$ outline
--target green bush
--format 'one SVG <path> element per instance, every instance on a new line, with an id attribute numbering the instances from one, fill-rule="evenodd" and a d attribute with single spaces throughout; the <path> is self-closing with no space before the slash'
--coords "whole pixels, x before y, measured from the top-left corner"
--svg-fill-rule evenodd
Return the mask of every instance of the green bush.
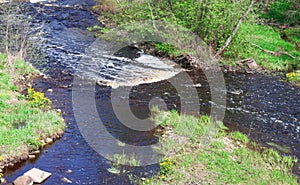
<path id="1" fill-rule="evenodd" d="M 28 100 L 30 105 L 34 107 L 39 107 L 44 108 L 51 105 L 51 100 L 45 97 L 43 93 L 39 92 L 37 92 L 32 88 L 28 88 L 28 92 L 27 99 Z"/>
<path id="2" fill-rule="evenodd" d="M 268 11 L 267 11 L 259 16 L 262 18 L 270 20 L 270 21 L 282 24 L 296 25 L 300 23 L 300 8 L 298 0 L 277 0 L 269 4 Z"/>
<path id="3" fill-rule="evenodd" d="M 216 49 L 220 48 L 224 43 L 226 39 L 234 28 L 238 20 L 250 3 L 250 0 L 233 1 L 227 0 L 213 0 L 209 1 L 195 0 L 189 0 L 181 1 L 177 0 L 169 1 L 156 1 L 152 0 L 146 1 L 139 1 L 136 0 L 132 1 L 123 1 L 117 4 L 119 10 L 114 13 L 108 12 L 101 14 L 106 18 L 112 20 L 117 24 L 121 24 L 139 21 L 152 20 L 157 20 L 164 21 L 185 27 L 196 33 L 209 45 L 213 48 Z"/>

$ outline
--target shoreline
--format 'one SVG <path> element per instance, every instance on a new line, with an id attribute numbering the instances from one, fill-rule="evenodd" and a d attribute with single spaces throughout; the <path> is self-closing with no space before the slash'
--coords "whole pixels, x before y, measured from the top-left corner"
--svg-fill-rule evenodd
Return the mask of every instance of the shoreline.
<path id="1" fill-rule="evenodd" d="M 33 67 L 30 63 L 22 61 L 22 64 L 27 67 L 19 69 L 17 67 L 13 73 L 5 66 L 5 62 L 0 64 L 3 68 L 0 72 L 0 85 L 5 87 L 0 91 L 0 102 L 1 100 L 0 113 L 2 117 L 0 126 L 1 130 L 0 135 L 2 139 L 0 141 L 0 178 L 8 170 L 15 167 L 18 164 L 33 159 L 37 158 L 43 149 L 58 140 L 63 136 L 66 126 L 65 119 L 61 116 L 61 112 L 55 110 L 51 100 L 44 96 L 44 93 L 36 91 L 31 87 L 37 79 L 44 78 L 42 74 Z M 31 88 L 32 94 L 28 93 Z M 29 72 L 24 70 L 30 68 Z"/>

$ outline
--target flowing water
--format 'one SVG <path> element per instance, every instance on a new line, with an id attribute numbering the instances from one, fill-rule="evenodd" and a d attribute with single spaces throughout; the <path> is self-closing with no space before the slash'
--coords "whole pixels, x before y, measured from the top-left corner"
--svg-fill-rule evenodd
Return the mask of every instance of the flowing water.
<path id="1" fill-rule="evenodd" d="M 61 180 L 64 176 L 71 180 L 73 184 L 130 184 L 128 177 L 123 174 L 115 174 L 108 171 L 112 164 L 92 149 L 81 135 L 74 116 L 72 105 L 72 86 L 73 75 L 78 68 L 84 71 L 77 73 L 93 78 L 97 78 L 98 84 L 95 89 L 95 96 L 98 114 L 109 133 L 125 143 L 142 146 L 157 143 L 158 139 L 153 135 L 153 131 L 144 132 L 140 131 L 133 131 L 121 124 L 114 112 L 112 104 L 111 93 L 113 89 L 105 84 L 117 87 L 128 84 L 135 85 L 130 92 L 130 108 L 135 116 L 142 119 L 149 117 L 149 101 L 156 96 L 164 100 L 168 109 L 181 109 L 180 97 L 168 78 L 172 79 L 183 88 L 188 89 L 185 79 L 180 77 L 181 71 L 173 67 L 169 61 L 163 61 L 157 58 L 147 55 L 128 57 L 128 53 L 136 53 L 136 50 L 129 49 L 117 56 L 105 55 L 100 52 L 104 48 L 99 48 L 96 55 L 89 55 L 89 61 L 96 59 L 101 61 L 101 65 L 83 60 L 87 48 L 96 41 L 93 34 L 86 31 L 86 27 L 98 24 L 94 15 L 90 13 L 89 9 L 93 2 L 72 0 L 68 1 L 58 1 L 51 4 L 47 2 L 43 4 L 28 4 L 33 12 L 37 14 L 36 24 L 44 23 L 44 30 L 46 42 L 44 50 L 48 61 L 36 61 L 32 63 L 50 77 L 48 79 L 37 79 L 33 87 L 43 92 L 53 100 L 53 106 L 62 110 L 67 124 L 67 128 L 63 138 L 57 141 L 52 145 L 44 149 L 38 158 L 18 165 L 13 169 L 7 170 L 4 177 L 11 181 L 33 167 L 41 168 L 54 174 L 43 184 L 67 184 Z M 275 144 L 288 147 L 287 153 L 295 156 L 300 160 L 300 88 L 282 81 L 277 77 L 273 77 L 260 74 L 242 74 L 224 73 L 227 92 L 227 103 L 224 122 L 231 130 L 239 130 L 249 135 L 254 140 L 266 146 L 270 146 Z M 210 88 L 204 73 L 200 70 L 189 73 L 199 96 L 200 113 L 205 114 L 210 114 L 210 110 L 213 104 Z M 126 169 L 135 174 L 146 172 L 150 175 L 157 172 L 159 166 L 155 164 L 146 166 Z M 159 62 L 161 67 L 153 66 L 153 61 Z M 53 89 L 53 92 L 47 92 L 47 89 Z M 295 173 L 299 173 L 299 169 L 295 169 Z M 103 138 L 103 143 L 108 142 Z M 139 59 L 131 60 L 135 57 Z M 119 101 L 123 101 L 122 96 Z"/>

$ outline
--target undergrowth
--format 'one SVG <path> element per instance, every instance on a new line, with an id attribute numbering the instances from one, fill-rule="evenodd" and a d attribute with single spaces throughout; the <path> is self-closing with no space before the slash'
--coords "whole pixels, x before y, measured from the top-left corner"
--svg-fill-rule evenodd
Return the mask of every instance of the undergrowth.
<path id="1" fill-rule="evenodd" d="M 215 122 L 207 116 L 202 116 L 198 118 L 186 115 L 180 115 L 175 111 L 167 112 L 155 110 L 154 119 L 157 124 L 162 124 L 162 127 L 170 128 L 170 131 L 166 132 L 160 137 L 160 141 L 163 147 L 162 151 L 166 158 L 160 162 L 160 171 L 158 175 L 151 178 L 143 179 L 139 179 L 139 184 L 294 184 L 298 184 L 297 179 L 291 172 L 293 165 L 298 161 L 293 157 L 280 155 L 276 150 L 264 148 L 260 152 L 249 148 L 250 145 L 257 147 L 257 145 L 249 140 L 247 136 L 239 132 L 224 134 L 225 126 Z M 214 132 L 209 132 L 213 124 L 216 129 Z M 210 137 L 210 143 L 202 142 Z M 195 128 L 198 131 L 192 132 Z"/>
<path id="2" fill-rule="evenodd" d="M 258 64 L 267 69 L 272 70 L 288 70 L 295 69 L 299 67 L 299 48 L 296 47 L 296 43 L 299 43 L 299 40 L 293 36 L 294 43 L 286 41 L 281 38 L 280 34 L 277 29 L 265 25 L 249 24 L 243 24 L 241 27 L 237 36 L 233 41 L 224 54 L 225 58 L 228 60 L 233 60 L 235 61 L 247 58 L 253 58 Z M 291 56 L 284 54 L 278 55 L 280 56 L 275 56 L 262 50 L 261 48 L 269 51 L 276 52 L 285 52 L 290 54 Z"/>

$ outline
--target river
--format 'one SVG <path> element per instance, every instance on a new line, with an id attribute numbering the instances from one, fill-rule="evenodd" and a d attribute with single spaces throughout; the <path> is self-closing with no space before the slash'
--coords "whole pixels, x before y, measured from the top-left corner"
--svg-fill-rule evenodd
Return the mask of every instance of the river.
<path id="1" fill-rule="evenodd" d="M 28 4 L 32 11 L 38 14 L 36 20 L 37 25 L 45 20 L 44 28 L 46 41 L 45 49 L 47 61 L 33 61 L 34 65 L 49 77 L 37 79 L 34 84 L 34 88 L 45 93 L 53 102 L 54 107 L 62 111 L 67 124 L 67 128 L 63 138 L 57 141 L 52 145 L 45 148 L 37 159 L 31 160 L 18 165 L 14 168 L 6 171 L 4 178 L 11 181 L 31 168 L 36 167 L 51 172 L 52 176 L 43 184 L 67 184 L 60 179 L 65 177 L 71 180 L 73 184 L 130 184 L 129 178 L 124 174 L 115 174 L 108 171 L 112 164 L 92 149 L 81 134 L 74 116 L 72 100 L 72 91 L 73 75 L 80 62 L 84 52 L 95 40 L 93 34 L 85 30 L 89 26 L 99 25 L 96 18 L 89 10 L 94 3 L 93 1 L 84 1 L 74 0 L 64 1 L 60 0 L 52 3 Z M 300 160 L 300 88 L 283 81 L 279 77 L 268 75 L 231 73 L 224 73 L 227 95 L 224 123 L 232 130 L 238 130 L 249 135 L 251 139 L 258 142 L 264 146 L 274 147 L 274 143 L 288 148 L 287 154 L 295 155 Z M 95 94 L 97 110 L 107 130 L 115 137 L 127 143 L 139 145 L 149 145 L 157 142 L 158 138 L 153 135 L 153 131 L 143 132 L 133 131 L 122 125 L 114 113 L 111 97 L 112 87 L 97 84 Z M 149 115 L 149 101 L 154 97 L 160 97 L 165 100 L 169 109 L 180 107 L 178 93 L 167 79 L 145 84 L 136 84 L 130 94 L 130 108 L 137 117 L 146 119 Z M 188 72 L 198 92 L 200 110 L 201 114 L 210 114 L 210 109 L 213 104 L 209 84 L 202 70 Z M 130 172 L 137 175 L 148 171 L 148 175 L 155 174 L 158 169 L 158 165 L 154 164 L 149 166 L 125 168 Z M 118 62 L 125 61 L 119 58 L 105 57 L 104 63 L 115 66 Z M 185 83 L 176 73 L 172 78 L 184 87 Z M 111 77 L 111 71 L 103 70 L 101 74 L 105 74 L 103 78 Z M 299 176 L 299 164 L 294 171 Z M 129 78 L 131 73 L 125 73 Z M 46 91 L 53 88 L 53 92 Z"/>

